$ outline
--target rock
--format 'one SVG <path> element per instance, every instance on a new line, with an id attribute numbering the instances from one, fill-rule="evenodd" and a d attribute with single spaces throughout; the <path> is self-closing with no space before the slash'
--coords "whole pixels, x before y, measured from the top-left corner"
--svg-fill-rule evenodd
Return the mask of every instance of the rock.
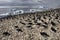
<path id="1" fill-rule="evenodd" d="M 11 16 L 0 20 L 0 40 L 3 40 L 4 39 L 4 40 L 60 40 L 60 20 L 59 20 L 60 17 L 59 17 L 60 16 L 60 12 L 59 11 L 60 11 L 60 8 L 59 9 L 54 9 L 55 10 L 43 11 L 44 12 L 28 13 L 28 14 L 20 14 L 21 15 Z M 57 10 L 59 10 L 58 12 Z M 58 16 L 59 13 L 59 16 Z M 56 15 L 57 14 L 57 15 Z M 58 17 L 58 18 L 57 18 Z M 7 19 L 8 18 L 8 19 Z M 58 29 L 57 29 L 58 28 Z"/>

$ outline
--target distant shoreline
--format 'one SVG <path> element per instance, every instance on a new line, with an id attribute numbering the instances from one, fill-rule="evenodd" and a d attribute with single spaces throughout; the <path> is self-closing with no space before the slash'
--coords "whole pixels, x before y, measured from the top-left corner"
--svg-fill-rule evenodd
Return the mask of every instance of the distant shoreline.
<path id="1" fill-rule="evenodd" d="M 0 6 L 0 8 L 39 8 L 36 6 L 30 6 L 32 7 L 26 6 Z"/>

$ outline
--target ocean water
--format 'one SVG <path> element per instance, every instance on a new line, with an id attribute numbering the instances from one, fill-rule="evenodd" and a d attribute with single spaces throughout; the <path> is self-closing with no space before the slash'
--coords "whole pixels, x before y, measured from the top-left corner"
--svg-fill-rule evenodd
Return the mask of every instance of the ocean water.
<path id="1" fill-rule="evenodd" d="M 21 14 L 29 12 L 33 12 L 46 10 L 51 9 L 59 8 L 60 6 L 60 0 L 0 0 L 0 17 L 4 17 L 8 15 L 16 15 L 20 13 Z"/>

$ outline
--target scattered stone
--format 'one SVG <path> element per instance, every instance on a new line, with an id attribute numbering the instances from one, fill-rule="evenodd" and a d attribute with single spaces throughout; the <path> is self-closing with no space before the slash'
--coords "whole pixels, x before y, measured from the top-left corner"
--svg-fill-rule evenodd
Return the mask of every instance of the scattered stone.
<path id="1" fill-rule="evenodd" d="M 48 26 L 46 25 L 41 25 L 45 28 L 48 28 Z"/>
<path id="2" fill-rule="evenodd" d="M 37 20 L 34 20 L 34 23 L 37 23 Z"/>
<path id="3" fill-rule="evenodd" d="M 57 25 L 53 22 L 50 23 L 54 26 L 55 26 Z"/>
<path id="4" fill-rule="evenodd" d="M 47 17 L 43 16 L 44 19 L 47 19 L 45 18 Z"/>
<path id="5" fill-rule="evenodd" d="M 31 28 L 33 26 L 27 26 L 27 28 Z"/>
<path id="6" fill-rule="evenodd" d="M 36 25 L 41 25 L 41 23 L 37 23 Z"/>
<path id="7" fill-rule="evenodd" d="M 51 26 L 51 30 L 54 32 L 58 31 L 52 27 Z"/>
<path id="8" fill-rule="evenodd" d="M 47 21 L 46 23 L 45 21 L 44 24 L 48 25 Z"/>
<path id="9" fill-rule="evenodd" d="M 36 18 L 40 20 L 42 18 L 40 16 Z"/>
<path id="10" fill-rule="evenodd" d="M 18 26 L 13 26 L 16 28 L 18 28 Z"/>
<path id="11" fill-rule="evenodd" d="M 44 32 L 40 32 L 40 34 L 44 37 L 49 37 L 49 35 L 48 34 Z"/>
<path id="12" fill-rule="evenodd" d="M 32 25 L 34 23 L 29 23 L 27 24 Z"/>
<path id="13" fill-rule="evenodd" d="M 7 32 L 3 32 L 3 35 L 8 36 L 11 34 Z"/>
<path id="14" fill-rule="evenodd" d="M 15 29 L 19 32 L 24 32 L 20 29 Z"/>
<path id="15" fill-rule="evenodd" d="M 20 21 L 21 24 L 25 25 L 26 24 Z"/>
<path id="16" fill-rule="evenodd" d="M 44 22 L 44 20 L 40 20 L 43 22 Z"/>

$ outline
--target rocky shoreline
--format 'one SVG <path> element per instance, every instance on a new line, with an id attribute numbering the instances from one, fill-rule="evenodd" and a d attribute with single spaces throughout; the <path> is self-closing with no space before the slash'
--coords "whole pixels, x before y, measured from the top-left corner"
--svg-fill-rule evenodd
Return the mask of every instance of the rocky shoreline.
<path id="1" fill-rule="evenodd" d="M 23 14 L 19 15 L 9 16 L 5 18 L 0 19 L 0 40 L 60 40 L 60 8 L 56 8 L 58 9 L 55 9 L 47 11 L 40 12 L 30 13 Z"/>

